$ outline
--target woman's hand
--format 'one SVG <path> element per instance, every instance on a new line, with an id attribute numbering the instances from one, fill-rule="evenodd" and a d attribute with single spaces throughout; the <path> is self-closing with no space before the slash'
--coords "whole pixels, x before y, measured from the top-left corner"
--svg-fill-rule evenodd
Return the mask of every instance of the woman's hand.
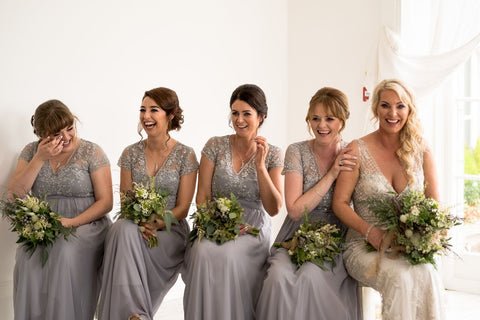
<path id="1" fill-rule="evenodd" d="M 56 137 L 51 137 L 49 136 L 42 140 L 40 142 L 38 146 L 37 152 L 36 154 L 39 159 L 43 161 L 49 160 L 56 156 L 57 155 L 63 150 L 63 147 L 62 136 L 60 135 Z"/>
<path id="2" fill-rule="evenodd" d="M 266 137 L 258 136 L 255 139 L 256 145 L 255 164 L 257 168 L 265 165 L 266 157 L 267 153 L 268 155 L 269 148 Z"/>
<path id="3" fill-rule="evenodd" d="M 352 148 L 345 148 L 339 151 L 339 153 L 335 159 L 329 171 L 331 172 L 332 176 L 336 179 L 341 171 L 353 171 L 353 168 L 357 165 L 356 161 L 357 157 L 350 154 L 352 150 Z"/>
<path id="4" fill-rule="evenodd" d="M 78 225 L 73 218 L 65 218 L 63 217 L 59 219 L 63 226 L 69 228 L 73 227 L 77 227 Z"/>
<path id="5" fill-rule="evenodd" d="M 154 219 L 156 220 L 151 222 L 139 223 L 141 224 L 139 225 L 144 227 L 144 231 L 142 232 L 142 236 L 148 243 L 153 235 L 155 238 L 157 235 L 157 231 L 163 229 L 166 225 L 166 224 L 163 219 Z"/>
<path id="6" fill-rule="evenodd" d="M 384 238 L 385 232 L 379 228 L 375 227 L 372 227 L 372 228 L 368 234 L 368 242 L 378 251 L 379 251 Z"/>

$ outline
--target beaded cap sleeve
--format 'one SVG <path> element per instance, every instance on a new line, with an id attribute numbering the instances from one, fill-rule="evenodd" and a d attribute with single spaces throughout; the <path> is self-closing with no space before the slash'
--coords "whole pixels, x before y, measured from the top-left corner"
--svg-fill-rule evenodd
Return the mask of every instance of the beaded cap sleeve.
<path id="1" fill-rule="evenodd" d="M 167 200 L 169 210 L 175 206 L 178 187 L 181 177 L 198 170 L 199 165 L 193 148 L 187 146 L 179 142 L 177 142 L 170 153 L 165 160 L 162 166 L 158 171 L 155 177 L 155 185 L 169 191 L 169 195 Z M 145 141 L 142 140 L 125 148 L 118 162 L 118 166 L 126 170 L 131 171 L 133 182 L 147 184 L 150 179 L 147 168 L 145 153 Z"/>
<path id="2" fill-rule="evenodd" d="M 90 174 L 103 167 L 110 165 L 108 158 L 102 149 L 95 143 L 81 139 L 79 139 L 77 148 L 73 153 L 65 165 L 61 166 L 56 173 L 53 171 L 49 161 L 45 161 L 37 176 L 32 188 L 32 192 L 36 195 L 40 195 L 76 197 L 86 197 L 93 196 L 93 186 L 90 178 Z M 19 157 L 27 162 L 31 161 L 37 150 L 39 142 L 37 141 L 29 144 L 23 149 Z"/>

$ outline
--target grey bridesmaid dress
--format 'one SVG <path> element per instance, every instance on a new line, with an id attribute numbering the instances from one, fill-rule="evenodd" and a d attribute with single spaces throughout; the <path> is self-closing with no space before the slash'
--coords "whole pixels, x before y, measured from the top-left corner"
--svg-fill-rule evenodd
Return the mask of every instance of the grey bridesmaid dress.
<path id="1" fill-rule="evenodd" d="M 78 227 L 74 236 L 70 236 L 66 242 L 62 237 L 58 239 L 50 249 L 48 259 L 44 267 L 41 266 L 41 251 L 37 249 L 32 256 L 20 245 L 16 252 L 16 261 L 14 271 L 14 319 L 19 320 L 62 320 L 66 319 L 81 320 L 92 320 L 94 315 L 100 287 L 99 276 L 102 263 L 104 239 L 110 222 L 106 216 L 100 219 Z M 110 165 L 107 157 L 99 146 L 91 142 L 80 139 L 78 146 L 66 164 L 55 173 L 48 161 L 44 163 L 32 187 L 32 194 L 41 197 L 45 196 L 54 211 L 67 218 L 72 218 L 82 213 L 95 202 L 92 183 L 90 174 L 99 168 Z M 32 142 L 25 147 L 19 158 L 29 161 L 33 158 L 38 146 L 38 142 Z"/>
<path id="2" fill-rule="evenodd" d="M 212 196 L 229 196 L 232 192 L 237 197 L 245 211 L 245 221 L 255 227 L 260 228 L 260 235 L 256 237 L 248 234 L 220 245 L 203 238 L 201 242 L 195 241 L 192 246 L 188 246 L 185 264 L 186 270 L 182 275 L 186 285 L 184 295 L 185 320 L 200 319 L 222 320 L 249 319 L 255 319 L 255 309 L 265 272 L 265 264 L 269 253 L 271 226 L 270 218 L 264 209 L 260 197 L 254 161 L 254 157 L 238 172 L 234 172 L 232 158 L 232 149 L 229 136 L 211 138 L 205 146 L 202 152 L 215 166 L 212 182 Z M 266 160 L 267 170 L 284 166 L 280 149 L 270 144 Z"/>
<path id="3" fill-rule="evenodd" d="M 341 255 L 337 256 L 335 268 L 330 272 L 330 265 L 326 264 L 328 271 L 323 270 L 319 267 L 309 262 L 304 263 L 300 268 L 293 264 L 286 249 L 272 247 L 271 256 L 268 260 L 269 266 L 257 307 L 257 318 L 262 320 L 301 319 L 343 319 L 347 320 L 361 319 L 361 311 L 359 301 L 357 301 L 357 282 L 347 274 Z M 302 141 L 291 145 L 287 148 L 283 173 L 288 172 L 294 172 L 303 176 L 303 188 L 304 192 L 315 186 L 325 173 L 321 172 L 308 141 Z M 346 228 L 335 215 L 332 210 L 333 184 L 319 204 L 309 215 L 311 220 L 322 219 L 340 228 L 345 236 Z M 281 242 L 291 238 L 305 218 L 295 222 L 287 215 L 275 241 Z"/>
<path id="4" fill-rule="evenodd" d="M 184 254 L 188 239 L 189 227 L 185 219 L 181 220 L 178 225 L 172 225 L 170 234 L 164 229 L 157 231 L 159 246 L 151 248 L 143 238 L 136 224 L 129 220 L 119 218 L 110 228 L 105 243 L 104 273 L 99 308 L 99 319 L 108 320 L 126 319 L 133 314 L 137 313 L 146 319 L 152 319 L 167 292 L 174 284 L 177 278 L 184 259 Z M 178 189 L 181 177 L 190 174 L 198 169 L 198 163 L 193 149 L 177 142 L 154 178 L 156 186 L 169 191 L 169 195 L 167 199 L 167 209 L 175 208 Z M 133 182 L 147 184 L 150 180 L 147 170 L 145 154 L 145 142 L 141 141 L 126 147 L 117 163 L 122 168 L 132 172 Z"/>

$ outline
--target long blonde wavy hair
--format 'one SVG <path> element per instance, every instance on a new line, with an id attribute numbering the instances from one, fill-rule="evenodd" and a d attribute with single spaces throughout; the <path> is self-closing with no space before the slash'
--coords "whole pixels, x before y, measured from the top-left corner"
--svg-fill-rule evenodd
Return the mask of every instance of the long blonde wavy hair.
<path id="1" fill-rule="evenodd" d="M 397 94 L 402 102 L 409 107 L 409 112 L 406 123 L 400 132 L 400 146 L 396 152 L 402 166 L 405 168 L 408 182 L 413 184 L 415 181 L 415 177 L 414 172 L 417 162 L 423 155 L 425 149 L 423 135 L 422 137 L 423 131 L 420 120 L 418 116 L 417 107 L 413 92 L 403 83 L 399 80 L 395 79 L 387 79 L 380 82 L 375 88 L 373 94 L 371 108 L 375 119 L 378 121 L 378 113 L 377 111 L 380 100 L 380 94 L 385 90 L 392 90 Z"/>

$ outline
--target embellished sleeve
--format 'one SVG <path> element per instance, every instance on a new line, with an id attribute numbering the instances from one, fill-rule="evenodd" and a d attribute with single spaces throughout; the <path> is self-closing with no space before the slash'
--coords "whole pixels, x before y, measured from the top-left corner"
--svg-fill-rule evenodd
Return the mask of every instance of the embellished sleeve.
<path id="1" fill-rule="evenodd" d="M 92 144 L 92 150 L 91 155 L 89 161 L 89 166 L 90 172 L 93 172 L 103 167 L 111 165 L 105 153 L 101 148 L 101 147 L 94 143 L 90 143 Z"/>
<path id="2" fill-rule="evenodd" d="M 35 154 L 38 147 L 38 142 L 32 142 L 28 144 L 27 144 L 21 152 L 19 158 L 28 162 L 30 162 L 33 157 Z"/>
<path id="3" fill-rule="evenodd" d="M 133 146 L 133 145 L 126 147 L 123 151 L 118 161 L 117 165 L 121 168 L 130 171 L 132 171 L 133 167 L 133 156 L 134 152 L 132 152 Z"/>
<path id="4" fill-rule="evenodd" d="M 180 176 L 187 175 L 193 172 L 198 170 L 199 164 L 198 162 L 194 151 L 192 147 L 184 146 L 182 152 L 182 158 L 181 165 L 179 173 Z"/>
<path id="5" fill-rule="evenodd" d="M 211 137 L 207 142 L 204 147 L 202 151 L 202 154 L 209 160 L 214 163 L 216 163 L 216 161 L 218 153 L 218 137 Z"/>
<path id="6" fill-rule="evenodd" d="M 287 172 L 295 172 L 300 174 L 303 175 L 303 162 L 300 150 L 298 144 L 291 144 L 287 149 L 285 157 L 285 163 L 284 168 L 282 172 L 283 175 Z"/>
<path id="7" fill-rule="evenodd" d="M 267 156 L 267 169 L 270 170 L 276 168 L 283 167 L 284 163 L 283 162 L 283 156 L 280 148 L 269 144 L 269 152 Z"/>

